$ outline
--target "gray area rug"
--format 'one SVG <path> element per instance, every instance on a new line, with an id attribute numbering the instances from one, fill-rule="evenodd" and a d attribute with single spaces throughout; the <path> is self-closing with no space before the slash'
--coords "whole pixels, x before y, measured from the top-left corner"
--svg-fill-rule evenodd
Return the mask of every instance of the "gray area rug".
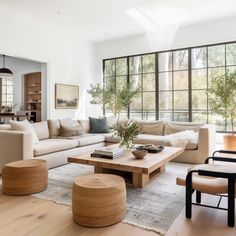
<path id="1" fill-rule="evenodd" d="M 184 187 L 176 186 L 176 176 L 185 176 L 187 171 L 192 165 L 171 162 L 167 164 L 165 171 L 142 189 L 139 188 L 127 187 L 127 213 L 124 222 L 133 225 L 149 230 L 155 231 L 163 236 L 184 206 L 185 202 L 185 191 Z M 49 184 L 47 190 L 38 194 L 34 194 L 34 196 L 39 198 L 53 201 L 60 204 L 71 205 L 72 185 L 75 178 L 79 176 L 93 173 L 93 167 L 79 164 L 69 164 L 50 170 L 49 173 Z"/>

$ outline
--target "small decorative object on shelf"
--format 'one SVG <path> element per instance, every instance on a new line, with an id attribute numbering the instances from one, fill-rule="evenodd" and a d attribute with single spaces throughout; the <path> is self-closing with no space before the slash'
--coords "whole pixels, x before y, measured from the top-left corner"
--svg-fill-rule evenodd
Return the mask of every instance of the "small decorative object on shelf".
<path id="1" fill-rule="evenodd" d="M 122 122 L 117 122 L 113 127 L 115 131 L 113 135 L 118 137 L 121 139 L 120 144 L 120 148 L 131 150 L 133 147 L 133 139 L 137 137 L 139 135 L 142 125 L 132 121 L 126 121 Z"/>

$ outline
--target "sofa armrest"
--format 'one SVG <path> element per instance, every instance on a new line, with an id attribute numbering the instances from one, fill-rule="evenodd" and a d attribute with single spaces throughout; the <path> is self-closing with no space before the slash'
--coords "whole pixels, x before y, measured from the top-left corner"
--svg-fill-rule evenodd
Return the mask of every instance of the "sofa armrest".
<path id="1" fill-rule="evenodd" d="M 215 126 L 213 125 L 207 124 L 199 128 L 198 141 L 198 148 L 200 152 L 204 153 L 205 157 L 206 158 L 211 155 L 215 150 L 215 141 L 216 133 Z"/>
<path id="2" fill-rule="evenodd" d="M 33 157 L 33 147 L 32 134 L 27 132 L 17 131 L 11 131 L 4 130 L 0 131 L 0 173 L 3 166 L 8 163 L 14 161 L 26 159 L 32 159 Z"/>

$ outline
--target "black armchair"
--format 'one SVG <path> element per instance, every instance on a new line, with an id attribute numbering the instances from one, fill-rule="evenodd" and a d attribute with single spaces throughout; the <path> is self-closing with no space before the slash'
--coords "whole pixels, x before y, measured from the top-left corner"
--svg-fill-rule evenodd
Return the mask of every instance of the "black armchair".
<path id="1" fill-rule="evenodd" d="M 235 221 L 235 191 L 236 169 L 236 165 L 230 165 L 224 164 L 223 166 L 220 162 L 227 162 L 232 163 L 232 162 L 236 163 L 236 158 L 230 157 L 221 157 L 215 156 L 216 153 L 225 154 L 231 154 L 236 155 L 236 151 L 218 150 L 213 153 L 213 156 L 206 158 L 205 164 L 199 165 L 189 170 L 186 179 L 177 178 L 177 184 L 186 186 L 186 218 L 191 218 L 192 212 L 192 205 L 198 205 L 206 207 L 215 208 L 228 211 L 228 226 L 234 227 Z M 201 193 L 214 194 L 221 196 L 216 207 L 207 205 L 201 204 Z M 220 202 L 223 197 L 228 197 L 228 208 L 220 208 Z M 192 194 L 196 189 L 196 203 L 192 203 Z M 220 163 L 215 164 L 215 161 Z"/>

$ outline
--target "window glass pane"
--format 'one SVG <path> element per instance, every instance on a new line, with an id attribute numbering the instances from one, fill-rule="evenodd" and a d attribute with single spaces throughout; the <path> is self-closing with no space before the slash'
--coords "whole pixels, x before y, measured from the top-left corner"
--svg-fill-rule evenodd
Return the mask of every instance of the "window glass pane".
<path id="1" fill-rule="evenodd" d="M 143 114 L 143 120 L 156 120 L 156 116 L 154 112 L 148 111 L 144 111 Z"/>
<path id="2" fill-rule="evenodd" d="M 162 112 L 159 113 L 159 119 L 165 121 L 171 121 L 172 119 L 172 113 L 167 111 L 167 112 L 162 111 Z"/>
<path id="3" fill-rule="evenodd" d="M 225 45 L 221 45 L 217 46 L 214 46 L 208 47 L 208 66 L 211 67 L 224 66 L 225 64 Z"/>
<path id="4" fill-rule="evenodd" d="M 6 94 L 7 90 L 7 87 L 6 86 L 2 86 L 2 94 Z"/>
<path id="5" fill-rule="evenodd" d="M 107 89 L 114 89 L 116 85 L 116 78 L 114 77 L 107 77 L 105 83 L 106 90 Z"/>
<path id="6" fill-rule="evenodd" d="M 156 107 L 155 102 L 155 92 L 144 92 L 143 95 L 143 109 L 148 110 L 155 110 Z"/>
<path id="7" fill-rule="evenodd" d="M 188 69 L 188 51 L 186 50 L 182 50 L 178 51 L 174 51 L 173 54 L 174 70 L 183 70 Z"/>
<path id="8" fill-rule="evenodd" d="M 188 103 L 189 105 L 188 98 L 188 91 L 175 91 L 174 94 L 174 107 L 175 111 L 177 109 L 188 109 Z"/>
<path id="9" fill-rule="evenodd" d="M 236 71 L 236 66 L 228 66 L 227 69 L 229 72 L 230 73 L 232 73 Z"/>
<path id="10" fill-rule="evenodd" d="M 221 67 L 217 68 L 209 68 L 208 71 L 208 84 L 210 84 L 212 79 L 217 76 L 220 76 L 225 74 L 225 67 Z"/>
<path id="11" fill-rule="evenodd" d="M 8 85 L 12 86 L 13 84 L 13 78 L 7 78 L 7 85 Z"/>
<path id="12" fill-rule="evenodd" d="M 140 88 L 141 90 L 142 86 L 142 75 L 130 75 L 129 80 L 130 78 L 130 84 L 135 88 Z"/>
<path id="13" fill-rule="evenodd" d="M 13 94 L 13 86 L 7 86 L 7 92 L 9 94 Z M 6 86 L 4 86 L 5 87 L 6 89 Z"/>
<path id="14" fill-rule="evenodd" d="M 146 91 L 154 91 L 156 90 L 155 85 L 155 74 L 144 74 L 143 77 L 143 90 Z"/>
<path id="15" fill-rule="evenodd" d="M 192 117 L 193 122 L 200 122 L 207 123 L 207 112 L 199 112 L 201 111 L 194 112 L 193 110 Z"/>
<path id="16" fill-rule="evenodd" d="M 136 56 L 134 57 L 130 57 L 129 62 L 129 70 L 130 74 L 138 74 L 142 73 L 141 58 L 141 56 Z"/>
<path id="17" fill-rule="evenodd" d="M 130 115 L 130 119 L 138 120 L 142 120 L 142 113 L 141 112 L 139 113 L 135 113 L 131 112 Z"/>
<path id="18" fill-rule="evenodd" d="M 143 58 L 143 73 L 148 73 L 155 72 L 155 54 L 150 54 L 148 55 L 144 55 Z"/>
<path id="19" fill-rule="evenodd" d="M 2 85 L 6 85 L 7 83 L 7 79 L 6 78 L 2 78 Z"/>
<path id="20" fill-rule="evenodd" d="M 207 65 L 207 51 L 205 47 L 203 48 L 198 48 L 192 49 L 191 53 L 192 55 L 192 68 L 205 68 Z"/>
<path id="21" fill-rule="evenodd" d="M 122 58 L 120 59 L 116 59 L 116 75 L 127 75 L 127 60 L 126 58 Z"/>
<path id="22" fill-rule="evenodd" d="M 131 103 L 130 105 L 130 109 L 132 112 L 141 111 L 142 111 L 142 94 L 139 94 L 137 97 L 133 98 Z"/>
<path id="23" fill-rule="evenodd" d="M 207 87 L 207 69 L 201 69 L 197 70 L 192 70 L 192 89 L 206 89 Z"/>
<path id="24" fill-rule="evenodd" d="M 179 90 L 188 89 L 188 71 L 177 71 L 179 72 L 174 72 L 174 90 Z"/>
<path id="25" fill-rule="evenodd" d="M 198 110 L 196 109 L 202 110 L 206 110 L 207 108 L 207 94 L 205 90 L 196 90 L 194 91 L 193 89 L 192 94 L 192 109 Z"/>
<path id="26" fill-rule="evenodd" d="M 227 65 L 236 65 L 236 43 L 232 44 L 227 44 L 226 47 L 226 57 Z"/>
<path id="27" fill-rule="evenodd" d="M 225 122 L 222 116 L 221 116 L 217 114 L 213 114 L 211 112 L 208 116 L 209 122 L 210 124 L 214 124 L 216 126 L 216 130 L 219 131 L 224 131 L 225 129 Z"/>
<path id="28" fill-rule="evenodd" d="M 159 89 L 160 91 L 165 90 L 172 90 L 172 72 L 162 72 L 164 73 L 159 73 Z"/>
<path id="29" fill-rule="evenodd" d="M 159 95 L 159 106 L 160 110 L 171 110 L 172 108 L 172 92 L 160 92 Z"/>
<path id="30" fill-rule="evenodd" d="M 125 76 L 117 76 L 116 79 L 116 88 L 117 90 L 121 90 L 125 88 L 127 85 L 127 77 Z"/>
<path id="31" fill-rule="evenodd" d="M 158 56 L 158 65 L 160 73 L 162 71 L 171 71 L 172 69 L 172 52 L 167 52 L 163 53 L 159 53 Z"/>
<path id="32" fill-rule="evenodd" d="M 173 120 L 179 122 L 187 122 L 189 118 L 188 112 L 183 110 L 184 111 L 177 111 L 177 112 L 175 111 L 173 115 L 174 115 L 174 116 Z"/>
<path id="33" fill-rule="evenodd" d="M 111 76 L 115 76 L 115 60 L 106 60 L 105 63 L 105 77 Z"/>

